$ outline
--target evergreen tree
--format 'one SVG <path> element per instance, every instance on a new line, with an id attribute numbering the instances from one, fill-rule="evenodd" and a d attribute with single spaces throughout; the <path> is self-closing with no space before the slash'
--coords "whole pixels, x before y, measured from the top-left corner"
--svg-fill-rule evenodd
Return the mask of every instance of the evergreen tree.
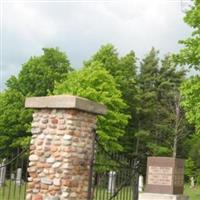
<path id="1" fill-rule="evenodd" d="M 158 99 L 158 120 L 156 123 L 156 127 L 158 135 L 157 136 L 157 144 L 165 148 L 166 152 L 164 152 L 168 155 L 176 157 L 178 148 L 181 144 L 184 138 L 190 134 L 190 129 L 187 122 L 185 118 L 185 114 L 181 106 L 181 100 L 180 87 L 185 79 L 185 70 L 181 69 L 177 69 L 177 66 L 172 59 L 171 55 L 167 55 L 161 62 L 161 66 L 159 70 L 159 77 L 157 93 Z M 177 155 L 180 156 L 180 154 Z"/>
<path id="2" fill-rule="evenodd" d="M 181 98 L 180 91 L 180 87 L 182 83 L 185 79 L 185 71 L 181 69 L 177 70 L 177 65 L 173 62 L 170 55 L 165 56 L 165 57 L 160 63 L 158 57 L 158 52 L 153 47 L 148 55 L 142 60 L 141 65 L 139 77 L 140 97 L 140 109 L 138 115 L 138 130 L 135 135 L 142 145 L 139 144 L 140 152 L 145 152 L 149 155 L 173 156 L 176 157 L 178 147 L 182 148 L 181 147 L 182 141 L 185 137 L 191 133 L 190 129 L 185 119 L 185 115 L 182 109 L 180 104 Z"/>
<path id="3" fill-rule="evenodd" d="M 153 48 L 152 48 L 149 53 L 145 56 L 140 65 L 140 74 L 138 75 L 139 93 L 140 104 L 138 112 L 138 125 L 136 135 L 138 138 L 138 140 L 143 140 L 145 137 L 150 142 L 146 142 L 146 144 L 139 145 L 141 149 L 141 152 L 147 152 L 146 148 L 151 147 L 150 139 L 152 138 L 152 135 L 156 134 L 155 131 L 155 123 L 157 115 L 157 86 L 159 66 L 158 51 L 157 51 Z"/>

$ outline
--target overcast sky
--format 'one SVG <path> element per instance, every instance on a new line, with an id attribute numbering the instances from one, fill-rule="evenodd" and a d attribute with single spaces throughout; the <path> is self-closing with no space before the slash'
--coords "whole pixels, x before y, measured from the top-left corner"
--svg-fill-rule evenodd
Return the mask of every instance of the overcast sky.
<path id="1" fill-rule="evenodd" d="M 73 1 L 44 1 L 40 0 L 34 1 L 13 1 L 5 0 L 1 9 L 1 34 L 3 43 L 1 42 L 2 49 L 1 72 L 1 79 L 0 83 L 1 89 L 4 88 L 4 83 L 11 75 L 15 75 L 19 72 L 21 65 L 34 55 L 40 55 L 42 47 L 58 47 L 67 54 L 73 67 L 79 68 L 82 64 L 83 60 L 87 60 L 103 44 L 110 43 L 114 44 L 119 51 L 120 55 L 123 55 L 129 51 L 134 50 L 138 58 L 142 58 L 150 49 L 153 46 L 161 51 L 161 55 L 171 52 L 175 52 L 182 47 L 178 44 L 178 40 L 183 39 L 189 36 L 191 32 L 190 28 L 183 22 L 183 18 L 184 14 L 183 10 L 187 4 L 183 3 L 181 7 L 181 0 L 134 0 L 128 1 L 124 0 L 90 1 L 77 0 Z"/>

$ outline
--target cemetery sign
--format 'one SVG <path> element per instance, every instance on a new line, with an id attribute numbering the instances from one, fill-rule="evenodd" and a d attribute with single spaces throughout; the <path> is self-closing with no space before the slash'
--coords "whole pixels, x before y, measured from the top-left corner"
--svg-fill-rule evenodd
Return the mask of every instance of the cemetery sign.
<path id="1" fill-rule="evenodd" d="M 154 193 L 175 194 L 183 194 L 184 171 L 184 160 L 182 159 L 173 158 L 169 157 L 150 157 L 148 158 L 147 167 L 147 175 L 145 192 Z"/>

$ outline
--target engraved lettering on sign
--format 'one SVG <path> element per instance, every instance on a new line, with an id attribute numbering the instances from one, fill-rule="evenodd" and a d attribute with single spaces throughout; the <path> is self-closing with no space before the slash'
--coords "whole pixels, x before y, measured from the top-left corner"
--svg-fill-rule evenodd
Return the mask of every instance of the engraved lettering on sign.
<path id="1" fill-rule="evenodd" d="M 161 185 L 170 186 L 172 183 L 172 167 L 163 167 L 153 166 L 149 166 L 148 173 L 149 171 L 148 176 L 148 184 L 153 185 Z"/>

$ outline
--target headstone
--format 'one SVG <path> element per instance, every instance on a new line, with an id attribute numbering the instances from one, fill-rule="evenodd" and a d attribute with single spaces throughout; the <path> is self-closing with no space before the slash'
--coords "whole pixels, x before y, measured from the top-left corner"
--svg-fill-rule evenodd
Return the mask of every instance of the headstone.
<path id="1" fill-rule="evenodd" d="M 195 186 L 194 177 L 191 177 L 190 180 L 190 188 L 194 188 Z"/>
<path id="2" fill-rule="evenodd" d="M 169 157 L 148 157 L 147 166 L 147 173 L 146 180 L 145 193 L 139 195 L 139 200 L 148 200 L 146 199 L 157 200 L 166 199 L 166 200 L 170 199 L 177 200 L 188 200 L 188 198 L 187 197 L 183 195 L 184 181 L 184 160 L 182 159 L 173 158 Z"/>
<path id="3" fill-rule="evenodd" d="M 11 173 L 11 180 L 14 181 L 15 179 L 15 174 L 13 173 Z"/>
<path id="4" fill-rule="evenodd" d="M 108 192 L 111 194 L 114 194 L 115 190 L 116 182 L 116 172 L 114 171 L 110 171 L 109 174 L 108 188 Z"/>
<path id="5" fill-rule="evenodd" d="M 22 181 L 22 169 L 20 168 L 17 169 L 16 180 L 16 185 L 19 186 L 21 185 Z"/>
<path id="6" fill-rule="evenodd" d="M 0 187 L 2 187 L 5 183 L 6 173 L 6 169 L 5 162 L 6 164 L 6 159 L 3 159 L 2 163 L 0 165 Z"/>
<path id="7" fill-rule="evenodd" d="M 142 175 L 140 175 L 139 178 L 138 191 L 141 192 L 143 191 L 144 183 L 144 179 Z"/>

